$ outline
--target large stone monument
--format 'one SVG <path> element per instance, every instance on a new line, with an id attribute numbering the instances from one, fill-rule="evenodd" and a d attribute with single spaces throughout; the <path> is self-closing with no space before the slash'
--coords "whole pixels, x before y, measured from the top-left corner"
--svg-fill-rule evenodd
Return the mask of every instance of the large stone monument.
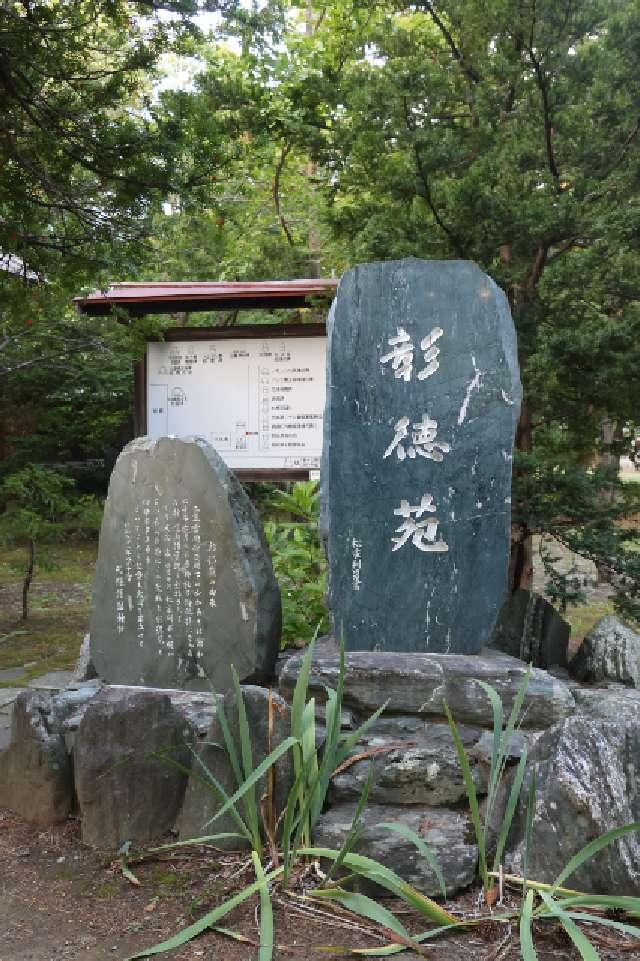
<path id="1" fill-rule="evenodd" d="M 323 526 L 329 554 L 329 599 L 336 635 L 343 634 L 347 649 L 471 653 L 479 651 L 489 637 L 505 593 L 509 550 L 512 447 L 521 399 L 515 331 L 504 293 L 474 263 L 407 260 L 359 266 L 343 276 L 328 321 L 327 393 L 323 463 Z"/>
<path id="2" fill-rule="evenodd" d="M 224 690 L 231 685 L 231 664 L 243 680 L 272 674 L 279 645 L 281 621 L 280 597 L 259 519 L 242 487 L 213 448 L 200 438 L 151 440 L 142 437 L 130 443 L 121 454 L 112 473 L 100 536 L 90 633 L 91 658 L 98 676 L 109 683 L 171 688 Z"/>

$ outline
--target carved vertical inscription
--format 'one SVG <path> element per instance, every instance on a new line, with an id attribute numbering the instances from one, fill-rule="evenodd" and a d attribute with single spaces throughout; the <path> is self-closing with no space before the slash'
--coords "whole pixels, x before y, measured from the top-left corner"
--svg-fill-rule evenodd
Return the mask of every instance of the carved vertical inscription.
<path id="1" fill-rule="evenodd" d="M 117 633 L 135 635 L 137 645 L 158 656 L 176 656 L 176 634 L 183 639 L 177 658 L 178 667 L 197 666 L 199 676 L 203 676 L 199 663 L 204 653 L 204 607 L 216 608 L 217 545 L 209 533 L 203 536 L 200 505 L 185 497 L 167 501 L 161 505 L 159 499 L 142 498 L 135 506 L 130 520 L 125 521 L 122 554 L 114 569 L 115 596 L 115 624 Z M 206 593 L 203 593 L 203 571 L 205 575 Z"/>

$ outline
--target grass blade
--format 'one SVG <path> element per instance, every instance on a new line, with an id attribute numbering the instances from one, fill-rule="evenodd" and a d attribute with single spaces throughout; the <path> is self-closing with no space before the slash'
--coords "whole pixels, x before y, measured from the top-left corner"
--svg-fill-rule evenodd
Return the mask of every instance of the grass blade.
<path id="1" fill-rule="evenodd" d="M 270 766 L 276 762 L 282 755 L 294 745 L 298 743 L 295 738 L 289 737 L 274 749 L 257 767 L 250 776 L 226 802 L 220 810 L 207 823 L 211 823 L 219 818 L 235 805 L 257 782 L 266 772 Z"/>
<path id="2" fill-rule="evenodd" d="M 493 716 L 493 739 L 490 772 L 487 794 L 485 825 L 486 832 L 498 785 L 501 762 L 503 751 L 503 708 L 501 700 L 495 689 L 484 681 L 479 680 L 478 682 L 488 696 L 491 704 Z"/>
<path id="3" fill-rule="evenodd" d="M 456 928 L 476 926 L 483 920 L 489 920 L 486 918 L 474 918 L 463 921 L 458 921 L 454 924 L 436 927 L 421 933 L 413 936 L 413 941 L 421 944 L 428 940 L 435 938 L 444 933 L 448 934 Z M 351 949 L 350 953 L 354 955 L 372 957 L 387 957 L 401 952 L 407 950 L 404 945 L 391 944 L 376 948 L 357 948 Z M 496 921 L 500 919 L 495 917 L 490 920 Z"/>
<path id="4" fill-rule="evenodd" d="M 586 894 L 576 894 L 560 899 L 558 902 L 563 909 L 567 907 L 576 906 L 591 906 L 616 908 L 624 911 L 628 914 L 634 916 L 640 916 L 640 898 L 629 896 L 603 895 L 592 895 Z"/>
<path id="5" fill-rule="evenodd" d="M 612 928 L 621 932 L 635 937 L 640 939 L 640 928 L 626 923 L 609 918 L 603 917 L 599 917 L 589 913 L 571 912 L 567 912 L 568 916 L 576 920 L 581 920 Z"/>
<path id="6" fill-rule="evenodd" d="M 363 736 L 378 719 L 382 715 L 388 704 L 388 700 L 382 705 L 353 732 L 350 732 L 342 736 L 339 751 L 336 760 L 336 766 L 346 759 L 353 749 Z"/>
<path id="7" fill-rule="evenodd" d="M 577 949 L 583 961 L 600 961 L 600 956 L 584 933 L 580 929 L 572 918 L 565 913 L 549 895 L 542 893 L 541 896 L 550 913 L 558 919 L 570 939 Z"/>
<path id="8" fill-rule="evenodd" d="M 467 755 L 455 722 L 446 701 L 443 701 L 444 707 L 453 739 L 463 776 L 478 848 L 480 874 L 485 891 L 490 885 L 487 869 L 485 835 L 480 816 L 476 789 Z"/>
<path id="9" fill-rule="evenodd" d="M 385 888 L 412 906 L 422 915 L 435 923 L 442 925 L 456 924 L 456 918 L 425 895 L 419 892 L 395 873 L 377 861 L 361 855 L 350 853 L 343 858 L 344 865 L 351 871 Z M 338 852 L 332 849 L 312 847 L 300 849 L 300 854 L 318 858 L 326 858 L 333 861 L 337 858 Z"/>
<path id="10" fill-rule="evenodd" d="M 385 822 L 378 825 L 392 831 L 412 842 L 425 859 L 433 871 L 438 882 L 443 898 L 446 898 L 446 884 L 438 861 L 430 847 L 423 838 L 407 826 L 399 823 Z"/>
<path id="11" fill-rule="evenodd" d="M 239 786 L 243 779 L 235 741 L 230 731 L 224 708 L 223 700 L 216 706 L 216 713 L 223 736 L 224 744 L 227 754 L 231 763 L 236 781 Z"/>
<path id="12" fill-rule="evenodd" d="M 364 808 L 366 804 L 373 781 L 374 770 L 371 765 L 368 777 L 358 800 L 354 813 L 351 826 L 338 853 L 337 857 L 331 866 L 326 877 L 327 882 L 334 876 L 341 866 L 346 856 L 353 848 L 361 835 L 361 831 L 359 824 Z"/>
<path id="13" fill-rule="evenodd" d="M 232 839 L 247 840 L 246 836 L 240 833 L 226 832 L 222 832 L 217 834 L 191 838 L 146 849 L 151 852 L 156 853 L 183 847 L 211 843 L 217 840 Z"/>
<path id="14" fill-rule="evenodd" d="M 126 961 L 136 961 L 136 959 L 145 958 L 177 948 L 188 942 L 208 928 L 215 926 L 217 922 L 240 904 L 259 891 L 262 882 L 257 881 L 242 890 L 236 895 L 217 907 L 197 921 L 167 940 L 135 954 L 126 959 Z M 268 882 L 283 872 L 282 866 L 265 876 L 265 881 Z"/>
<path id="15" fill-rule="evenodd" d="M 251 738 L 243 693 L 240 684 L 238 674 L 232 665 L 231 671 L 236 700 L 240 741 L 242 772 L 243 776 L 238 785 L 248 785 L 243 797 L 243 805 L 246 821 L 252 836 L 252 845 L 255 851 L 261 852 L 261 839 L 259 810 L 256 798 L 255 783 L 250 780 L 253 773 L 253 756 Z"/>
<path id="16" fill-rule="evenodd" d="M 532 926 L 533 904 L 534 892 L 529 889 L 523 902 L 519 928 L 521 949 L 523 961 L 539 961 L 534 946 L 532 932 Z"/>
<path id="17" fill-rule="evenodd" d="M 499 835 L 496 844 L 496 848 L 493 867 L 494 871 L 497 871 L 501 863 L 504 850 L 513 819 L 520 794 L 524 778 L 527 759 L 527 751 L 525 747 L 519 761 L 514 777 L 509 796 L 508 802 L 503 815 Z"/>
<path id="18" fill-rule="evenodd" d="M 260 908 L 260 943 L 258 961 L 272 961 L 274 942 L 274 934 L 273 911 L 267 880 L 258 855 L 256 851 L 252 851 L 252 858 L 259 888 Z"/>
<path id="19" fill-rule="evenodd" d="M 405 938 L 410 939 L 410 934 L 394 914 L 374 900 L 364 895 L 346 891 L 340 888 L 331 888 L 329 889 L 317 889 L 309 896 L 323 900 L 329 899 L 338 901 L 343 907 L 364 918 L 382 926 Z"/>
<path id="20" fill-rule="evenodd" d="M 569 877 L 584 863 L 605 847 L 616 840 L 628 834 L 640 831 L 640 822 L 635 822 L 628 825 L 610 830 L 597 838 L 585 846 L 570 860 L 554 882 L 549 893 L 553 895 L 559 886 Z"/>

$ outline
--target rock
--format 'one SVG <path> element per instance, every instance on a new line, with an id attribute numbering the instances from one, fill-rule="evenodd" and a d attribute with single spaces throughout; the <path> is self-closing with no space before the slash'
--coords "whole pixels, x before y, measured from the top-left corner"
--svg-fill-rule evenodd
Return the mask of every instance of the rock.
<path id="1" fill-rule="evenodd" d="M 0 751 L 8 746 L 11 738 L 11 725 L 14 703 L 18 696 L 25 689 L 21 688 L 0 688 Z"/>
<path id="2" fill-rule="evenodd" d="M 195 734 L 181 712 L 174 708 L 168 695 L 162 692 L 104 687 L 89 703 L 76 734 L 73 756 L 76 788 L 82 819 L 82 840 L 91 846 L 109 849 L 117 848 L 127 841 L 134 845 L 145 844 L 159 837 L 172 827 L 183 799 L 187 776 L 173 765 L 168 758 L 188 767 L 192 761 L 188 745 L 195 740 Z"/>
<path id="3" fill-rule="evenodd" d="M 216 705 L 223 699 L 223 695 L 212 692 L 188 691 L 173 689 L 163 689 L 145 688 L 144 690 L 168 696 L 172 705 L 194 729 L 199 738 L 205 736 L 216 713 Z M 53 699 L 53 706 L 59 728 L 64 735 L 69 751 L 72 746 L 75 734 L 80 725 L 90 699 L 96 695 L 103 685 L 100 681 L 93 680 L 70 686 Z M 136 686 L 126 686 L 112 685 L 115 691 L 134 693 L 143 689 Z"/>
<path id="4" fill-rule="evenodd" d="M 506 590 L 510 534 L 511 469 L 512 449 L 521 396 L 514 327 L 504 293 L 472 262 L 403 261 L 361 265 L 343 275 L 328 320 L 327 402 L 325 414 L 322 483 L 322 525 L 329 549 L 329 601 L 337 631 L 342 631 L 348 650 L 465 653 L 478 652 L 487 642 Z"/>
<path id="5" fill-rule="evenodd" d="M 535 743 L 538 735 L 534 733 L 525 734 L 517 730 L 510 735 L 506 750 L 506 764 L 518 763 L 525 749 L 529 750 L 531 745 Z M 494 736 L 493 732 L 485 731 L 469 752 L 472 758 L 483 764 L 488 775 L 492 761 Z"/>
<path id="6" fill-rule="evenodd" d="M 27 686 L 31 689 L 42 692 L 48 692 L 56 693 L 62 690 L 74 680 L 74 672 L 70 671 L 61 670 L 59 671 L 53 671 L 32 679 L 27 682 Z"/>
<path id="7" fill-rule="evenodd" d="M 444 717 L 443 701 L 447 701 L 456 722 L 485 727 L 492 727 L 492 713 L 490 701 L 478 681 L 483 680 L 495 688 L 502 699 L 505 713 L 509 712 L 527 669 L 522 662 L 507 655 L 492 652 L 482 656 L 464 655 L 410 654 L 383 652 L 351 652 L 346 657 L 344 704 L 362 716 L 370 714 L 387 701 L 387 713 L 413 714 Z M 523 726 L 542 730 L 575 711 L 575 701 L 567 685 L 544 671 L 533 668 L 524 702 Z M 314 655 L 309 687 L 316 698 L 323 699 L 326 686 L 336 688 L 340 662 L 335 655 Z M 302 659 L 300 654 L 288 660 L 281 671 L 280 688 L 285 697 L 291 697 Z"/>
<path id="8" fill-rule="evenodd" d="M 361 794 L 373 765 L 374 777 L 369 796 L 371 802 L 389 805 L 422 805 L 432 807 L 457 804 L 466 798 L 465 786 L 452 739 L 447 727 L 448 738 L 444 735 L 441 742 L 388 742 L 381 739 L 373 739 L 357 748 L 357 752 L 382 751 L 351 765 L 332 780 L 331 800 L 357 800 Z M 479 793 L 486 791 L 486 767 L 471 761 L 474 782 Z"/>
<path id="9" fill-rule="evenodd" d="M 520 588 L 507 598 L 500 612 L 488 647 L 512 655 L 536 667 L 547 669 L 558 666 L 563 668 L 567 667 L 567 652 L 570 634 L 570 625 L 558 614 L 550 603 L 540 595 Z"/>
<path id="10" fill-rule="evenodd" d="M 437 859 L 444 877 L 448 896 L 471 885 L 474 881 L 477 861 L 477 847 L 467 841 L 470 831 L 470 823 L 463 813 L 440 808 L 422 809 L 368 804 L 364 811 L 361 821 L 364 831 L 354 850 L 358 853 L 377 860 L 430 897 L 440 894 L 439 886 L 429 865 L 413 844 L 392 831 L 382 827 L 382 823 L 393 822 L 406 825 L 420 835 L 430 847 Z M 352 824 L 356 803 L 333 806 L 319 818 L 313 833 L 314 846 L 339 850 Z M 379 888 L 358 879 L 357 885 L 362 889 L 380 892 Z"/>
<path id="11" fill-rule="evenodd" d="M 0 807 L 7 807 L 36 824 L 43 826 L 64 821 L 70 812 L 73 798 L 71 767 L 62 736 L 52 731 L 50 725 L 52 699 L 49 695 L 24 690 L 16 699 L 13 710 L 10 746 L 0 753 Z"/>
<path id="12" fill-rule="evenodd" d="M 244 490 L 216 452 L 203 439 L 139 438 L 125 447 L 113 470 L 101 531 L 91 619 L 91 658 L 100 677 L 112 684 L 136 684 L 161 688 L 214 689 L 222 691 L 231 685 L 231 664 L 243 679 L 272 675 L 279 643 L 281 618 L 280 597 L 260 521 Z"/>
<path id="13" fill-rule="evenodd" d="M 592 630 L 586 635 L 581 646 L 570 664 L 570 674 L 580 681 L 599 681 L 608 680 L 617 681 L 632 687 L 640 687 L 640 636 L 634 632 L 612 615 L 607 615 L 599 620 Z"/>
<path id="14" fill-rule="evenodd" d="M 81 645 L 78 658 L 74 669 L 73 680 L 79 682 L 87 681 L 97 678 L 97 673 L 91 659 L 90 642 L 90 635 L 86 634 Z"/>
<path id="15" fill-rule="evenodd" d="M 615 723 L 578 715 L 560 722 L 541 736 L 531 753 L 520 803 L 508 843 L 506 861 L 509 870 L 521 874 L 523 867 L 527 784 L 533 770 L 536 777 L 536 796 L 532 843 L 530 852 L 527 877 L 551 884 L 573 855 L 586 844 L 608 830 L 640 820 L 640 795 L 637 773 L 640 756 L 640 727 L 636 721 L 620 717 Z M 620 839 L 589 861 L 566 881 L 567 887 L 592 893 L 640 896 L 640 837 L 635 834 Z"/>
<path id="16" fill-rule="evenodd" d="M 614 684 L 609 684 L 605 687 L 590 688 L 584 687 L 573 687 L 573 693 L 579 712 L 601 720 L 616 722 L 623 718 L 625 722 L 632 722 L 640 724 L 640 690 L 633 688 L 628 688 Z"/>
<path id="17" fill-rule="evenodd" d="M 198 747 L 193 772 L 200 777 L 190 777 L 177 825 L 180 838 L 184 839 L 225 832 L 237 832 L 238 828 L 232 816 L 226 815 L 214 822 L 207 824 L 223 804 L 221 797 L 202 782 L 207 780 L 207 771 L 211 773 L 229 796 L 236 792 L 238 785 L 224 745 L 222 730 L 216 716 L 212 721 L 205 743 Z M 288 704 L 275 692 L 271 693 L 272 714 L 270 736 L 269 708 L 270 690 L 246 684 L 242 689 L 248 723 L 251 734 L 254 768 L 290 734 L 290 713 Z M 284 809 L 293 781 L 293 769 L 291 755 L 288 751 L 274 766 L 274 795 L 276 816 Z M 231 690 L 224 697 L 224 709 L 239 757 L 241 750 L 236 694 Z M 245 845 L 235 839 L 224 839 L 216 843 L 231 850 Z M 257 783 L 256 795 L 259 799 L 267 790 L 267 777 Z M 237 807 L 243 815 L 242 801 Z"/>

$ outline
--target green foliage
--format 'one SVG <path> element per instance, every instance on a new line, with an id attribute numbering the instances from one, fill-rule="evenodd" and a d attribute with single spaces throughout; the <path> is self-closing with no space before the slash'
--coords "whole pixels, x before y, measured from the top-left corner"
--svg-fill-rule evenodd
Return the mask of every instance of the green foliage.
<path id="1" fill-rule="evenodd" d="M 60 541 L 72 536 L 85 537 L 96 534 L 100 525 L 102 513 L 102 504 L 97 498 L 90 496 L 76 496 L 74 481 L 63 472 L 34 465 L 4 476 L 0 486 L 0 537 L 6 545 L 30 539 L 48 541 Z"/>
<path id="2" fill-rule="evenodd" d="M 74 481 L 63 473 L 34 465 L 6 475 L 0 482 L 0 543 L 9 546 L 26 544 L 27 555 L 19 570 L 24 574 L 23 589 L 23 620 L 28 617 L 28 592 L 35 573 L 36 557 L 36 543 L 58 542 L 72 536 L 85 537 L 95 534 L 99 528 L 102 515 L 102 505 L 98 499 L 89 495 L 77 496 Z M 46 569 L 53 562 L 45 554 L 38 559 L 39 566 Z"/>
<path id="3" fill-rule="evenodd" d="M 214 841 L 219 837 L 239 837 L 251 845 L 256 881 L 172 938 L 132 956 L 129 961 L 162 953 L 185 943 L 217 922 L 236 906 L 257 892 L 260 896 L 260 959 L 271 961 L 274 939 L 270 884 L 280 878 L 285 894 L 290 886 L 295 868 L 306 857 L 326 857 L 334 863 L 334 872 L 342 865 L 351 873 L 377 882 L 428 918 L 444 925 L 455 925 L 455 918 L 380 863 L 354 854 L 350 851 L 358 839 L 358 822 L 367 799 L 371 778 L 357 806 L 352 828 L 340 851 L 310 848 L 312 830 L 324 808 L 332 772 L 350 756 L 356 744 L 386 708 L 384 704 L 355 731 L 342 733 L 341 722 L 345 669 L 344 648 L 341 644 L 337 690 L 326 689 L 324 742 L 318 747 L 315 723 L 315 698 L 307 696 L 315 641 L 314 636 L 305 653 L 292 698 L 291 735 L 254 769 L 251 741 L 241 687 L 234 673 L 234 684 L 239 714 L 240 748 L 233 741 L 223 710 L 218 710 L 226 750 L 238 784 L 238 790 L 230 797 L 194 751 L 200 767 L 194 775 L 224 803 L 209 824 L 230 812 L 239 828 L 238 834 L 211 835 L 163 846 L 155 851 Z M 294 780 L 284 811 L 277 821 L 282 824 L 278 847 L 269 825 L 261 824 L 262 810 L 255 791 L 256 783 L 278 759 L 290 749 L 293 756 Z M 358 916 L 371 919 L 406 937 L 406 946 L 417 946 L 394 916 L 367 898 L 351 895 L 340 888 L 323 886 L 312 894 L 319 899 L 341 898 L 345 906 Z M 269 853 L 275 869 L 266 875 L 262 866 L 263 830 L 270 843 Z M 182 769 L 169 753 L 166 760 Z M 239 813 L 237 805 L 242 800 L 244 817 Z M 331 870 L 324 883 L 330 884 Z"/>
<path id="4" fill-rule="evenodd" d="M 263 510 L 269 518 L 264 526 L 272 556 L 275 575 L 281 588 L 283 615 L 282 647 L 300 643 L 301 639 L 311 635 L 316 624 L 321 634 L 329 631 L 329 616 L 325 601 L 326 587 L 326 561 L 324 551 L 320 543 L 318 528 L 319 510 L 319 495 L 317 481 L 296 482 L 289 492 L 275 490 L 263 500 Z"/>
<path id="5" fill-rule="evenodd" d="M 464 781 L 479 855 L 479 869 L 485 892 L 489 891 L 493 885 L 488 866 L 488 850 L 492 820 L 498 801 L 498 791 L 503 779 L 507 764 L 509 742 L 520 720 L 524 701 L 530 678 L 530 667 L 517 690 L 509 717 L 503 730 L 503 706 L 498 694 L 492 686 L 482 681 L 478 681 L 491 702 L 493 718 L 493 743 L 484 818 L 481 818 L 479 802 L 469 760 L 456 724 L 446 702 L 444 702 L 444 709 L 452 735 Z M 497 836 L 494 854 L 493 871 L 497 871 L 500 866 L 524 778 L 527 756 L 525 747 L 516 770 Z"/>
<path id="6" fill-rule="evenodd" d="M 590 560 L 609 575 L 615 589 L 613 603 L 618 612 L 631 621 L 640 622 L 640 558 L 634 548 L 639 535 L 640 493 L 636 485 L 621 483 L 616 467 L 587 467 L 575 463 L 575 454 L 566 448 L 567 438 L 559 432 L 549 435 L 539 451 L 532 454 L 517 453 L 515 461 L 513 520 L 542 535 L 540 555 L 548 577 L 545 591 L 564 611 L 568 604 L 580 603 L 584 596 L 575 571 L 560 573 L 554 568 L 555 547 L 559 545 Z"/>

